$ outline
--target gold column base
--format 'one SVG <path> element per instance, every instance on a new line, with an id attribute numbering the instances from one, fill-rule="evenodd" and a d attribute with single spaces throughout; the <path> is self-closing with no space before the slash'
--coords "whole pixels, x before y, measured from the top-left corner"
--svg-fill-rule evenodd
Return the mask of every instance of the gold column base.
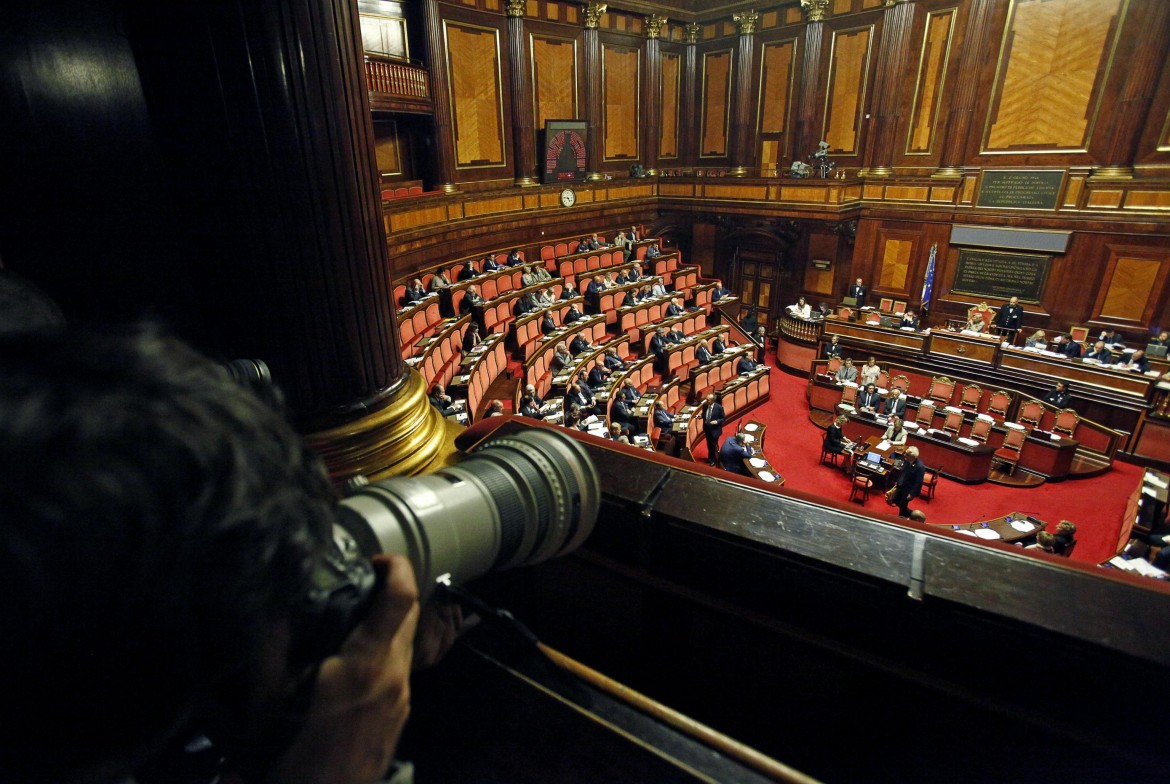
<path id="1" fill-rule="evenodd" d="M 737 177 L 743 177 L 747 176 L 749 172 L 747 167 L 743 166 L 737 166 L 731 168 L 729 172 L 730 176 Z"/>
<path id="2" fill-rule="evenodd" d="M 1128 166 L 1104 166 L 1092 168 L 1089 181 L 1110 180 L 1129 180 L 1134 178 L 1134 171 L 1132 167 Z"/>
<path id="3" fill-rule="evenodd" d="M 435 469 L 451 462 L 458 453 L 454 445 L 454 437 L 463 430 L 462 426 L 443 417 L 437 409 L 429 403 L 425 381 L 415 369 L 409 369 L 406 381 L 386 406 L 355 421 L 323 431 L 307 434 L 304 441 L 324 459 L 331 478 L 338 483 L 360 473 L 372 480 L 394 475 L 412 475 Z"/>
<path id="4" fill-rule="evenodd" d="M 962 168 L 953 166 L 948 166 L 946 167 L 942 167 L 937 170 L 931 176 L 931 178 L 944 179 L 955 179 L 962 178 L 964 173 Z"/>
<path id="5" fill-rule="evenodd" d="M 862 177 L 889 177 L 893 175 L 893 170 L 890 166 L 886 166 L 882 166 L 870 167 L 862 170 L 858 175 Z"/>
<path id="6" fill-rule="evenodd" d="M 604 180 L 604 175 L 599 172 L 587 172 L 586 177 L 586 181 L 600 181 Z"/>
<path id="7" fill-rule="evenodd" d="M 531 177 L 526 176 L 515 179 L 515 185 L 522 187 L 531 187 L 539 185 L 539 183 Z"/>
<path id="8" fill-rule="evenodd" d="M 652 177 L 658 175 L 658 171 L 654 168 L 646 169 L 646 175 Z"/>
<path id="9" fill-rule="evenodd" d="M 439 186 L 439 190 L 447 194 L 451 194 L 459 192 L 458 186 L 452 183 L 444 183 Z"/>

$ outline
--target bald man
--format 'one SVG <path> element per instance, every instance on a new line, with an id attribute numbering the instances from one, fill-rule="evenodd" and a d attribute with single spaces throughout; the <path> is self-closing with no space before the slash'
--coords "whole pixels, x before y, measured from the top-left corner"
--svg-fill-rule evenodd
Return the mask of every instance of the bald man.
<path id="1" fill-rule="evenodd" d="M 904 453 L 905 460 L 902 471 L 897 481 L 891 503 L 899 507 L 899 516 L 903 518 L 910 518 L 911 511 L 908 506 L 909 502 L 920 495 L 924 477 L 925 467 L 919 458 L 919 448 L 911 446 Z"/>

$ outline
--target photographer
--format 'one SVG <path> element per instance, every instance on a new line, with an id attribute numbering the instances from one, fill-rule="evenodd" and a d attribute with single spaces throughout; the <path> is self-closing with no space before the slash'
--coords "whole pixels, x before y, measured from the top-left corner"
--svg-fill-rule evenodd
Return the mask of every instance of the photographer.
<path id="1" fill-rule="evenodd" d="M 230 771 L 247 781 L 369 783 L 385 776 L 408 713 L 411 662 L 426 664 L 453 640 L 457 614 L 426 627 L 417 656 L 413 647 L 420 613 L 413 569 L 402 556 L 378 556 L 373 563 L 383 580 L 365 617 L 332 655 L 311 654 L 317 631 L 303 622 L 311 575 L 330 539 L 337 503 L 321 463 L 277 412 L 232 381 L 224 371 L 179 342 L 145 331 L 117 338 L 59 332 L 0 338 L 0 437 L 1 491 L 0 566 L 4 573 L 2 650 L 5 737 L 0 762 L 7 782 L 211 781 Z M 196 737 L 211 740 L 213 765 L 195 765 L 183 747 Z"/>

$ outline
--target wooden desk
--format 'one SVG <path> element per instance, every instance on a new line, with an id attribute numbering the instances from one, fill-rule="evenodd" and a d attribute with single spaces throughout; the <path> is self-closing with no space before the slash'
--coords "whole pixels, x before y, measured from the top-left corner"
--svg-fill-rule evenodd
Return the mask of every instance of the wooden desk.
<path id="1" fill-rule="evenodd" d="M 942 476 L 964 483 L 977 483 L 987 481 L 995 448 L 986 444 L 972 447 L 953 441 L 946 441 L 924 435 L 910 428 L 907 445 L 919 448 L 920 459 L 931 469 L 937 469 Z M 846 426 L 848 430 L 847 437 L 856 442 L 873 439 L 875 443 L 880 440 L 888 425 L 873 419 L 852 414 Z"/>
<path id="2" fill-rule="evenodd" d="M 1144 402 L 1152 384 L 1157 378 L 1127 371 L 1116 370 L 1109 367 L 1036 352 L 1010 348 L 1000 350 L 1000 367 L 1020 370 L 1049 378 L 1065 379 L 1078 387 L 1089 385 L 1139 399 Z"/>
<path id="3" fill-rule="evenodd" d="M 920 354 L 924 353 L 928 336 L 924 333 L 861 323 L 848 322 L 833 316 L 823 320 L 822 334 L 826 337 L 830 337 L 834 334 L 855 344 L 874 349 L 880 352 L 887 352 L 891 346 L 895 346 L 909 353 Z"/>
<path id="4" fill-rule="evenodd" d="M 929 344 L 929 353 L 935 355 L 960 358 L 969 361 L 992 365 L 996 360 L 1000 345 L 1000 339 L 996 336 L 990 336 L 978 334 L 968 334 L 936 330 L 931 332 Z"/>
<path id="5" fill-rule="evenodd" d="M 927 524 L 949 529 L 985 541 L 997 541 L 1007 544 L 1032 537 L 1047 527 L 1047 523 L 1023 512 L 1013 512 L 991 520 L 959 525 Z"/>
<path id="6" fill-rule="evenodd" d="M 779 486 L 784 484 L 784 478 L 777 472 L 764 455 L 764 442 L 766 431 L 766 425 L 756 420 L 751 420 L 740 427 L 738 431 L 744 443 L 753 448 L 757 452 L 753 457 L 744 459 L 744 465 L 749 475 L 762 481 Z"/>

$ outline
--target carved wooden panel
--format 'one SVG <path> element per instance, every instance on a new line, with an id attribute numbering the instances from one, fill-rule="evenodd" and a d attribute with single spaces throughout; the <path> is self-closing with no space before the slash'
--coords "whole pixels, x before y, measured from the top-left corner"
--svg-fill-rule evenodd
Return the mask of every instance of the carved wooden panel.
<path id="1" fill-rule="evenodd" d="M 704 53 L 702 70 L 703 80 L 702 103 L 702 128 L 700 157 L 722 157 L 727 155 L 727 143 L 729 118 L 730 88 L 732 73 L 732 50 Z"/>
<path id="2" fill-rule="evenodd" d="M 397 123 L 392 120 L 387 121 L 379 121 L 375 126 L 375 154 L 379 173 L 383 175 L 402 174 L 402 165 L 399 145 Z"/>
<path id="3" fill-rule="evenodd" d="M 930 154 L 935 140 L 942 96 L 944 91 L 947 65 L 949 60 L 956 13 L 956 9 L 946 9 L 928 14 L 926 22 L 916 81 L 907 142 L 907 154 Z"/>
<path id="4" fill-rule="evenodd" d="M 530 44 L 535 128 L 542 129 L 546 119 L 574 119 L 578 117 L 577 94 L 577 63 L 576 42 L 570 39 L 531 35 Z"/>
<path id="5" fill-rule="evenodd" d="M 680 121 L 679 106 L 681 82 L 681 58 L 675 53 L 662 53 L 660 63 L 661 85 L 661 127 L 659 147 L 659 159 L 670 159 L 679 157 L 679 127 Z"/>
<path id="6" fill-rule="evenodd" d="M 1128 0 L 1017 0 L 1012 5 L 1002 39 L 995 84 L 984 139 L 984 151 L 1003 152 L 1017 150 L 1062 151 L 1087 149 L 1112 61 L 1121 26 L 1119 17 L 1128 5 Z"/>
<path id="7" fill-rule="evenodd" d="M 767 44 L 763 47 L 761 59 L 761 96 L 758 129 L 760 133 L 773 134 L 784 134 L 787 128 L 795 67 L 796 40 L 789 40 L 777 43 Z"/>
<path id="8" fill-rule="evenodd" d="M 823 139 L 828 142 L 833 153 L 840 154 L 855 154 L 858 150 L 861 124 L 863 119 L 866 87 L 870 62 L 873 26 L 849 30 L 834 31 L 829 76 L 829 84 L 826 93 Z"/>
<path id="9" fill-rule="evenodd" d="M 606 160 L 637 158 L 639 141 L 639 113 L 640 59 L 638 50 L 604 45 L 602 50 L 605 156 Z"/>
<path id="10" fill-rule="evenodd" d="M 1128 322 L 1145 326 L 1149 324 L 1161 295 L 1170 261 L 1170 254 L 1149 248 L 1110 247 L 1110 255 L 1095 308 L 1094 319 L 1123 323 Z"/>
<path id="11" fill-rule="evenodd" d="M 475 168 L 505 164 L 499 33 L 497 29 L 477 27 L 445 19 L 444 23 L 453 115 L 452 131 L 454 135 L 457 168 Z"/>
<path id="12" fill-rule="evenodd" d="M 877 261 L 877 288 L 883 291 L 905 292 L 907 280 L 915 243 L 913 238 L 888 236 L 884 234 L 879 241 L 880 255 Z"/>

